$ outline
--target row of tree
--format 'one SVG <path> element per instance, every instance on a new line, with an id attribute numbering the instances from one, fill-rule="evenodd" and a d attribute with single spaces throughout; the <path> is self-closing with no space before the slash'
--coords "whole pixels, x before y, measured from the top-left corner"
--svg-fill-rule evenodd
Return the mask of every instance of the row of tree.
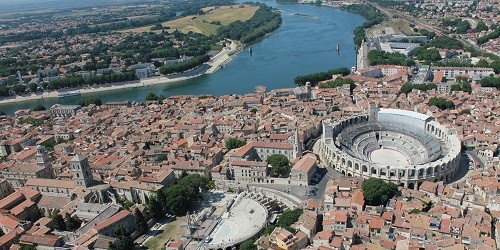
<path id="1" fill-rule="evenodd" d="M 294 81 L 295 84 L 300 86 L 304 85 L 308 82 L 309 82 L 314 86 L 318 84 L 318 82 L 327 80 L 332 79 L 332 76 L 341 74 L 339 75 L 345 76 L 349 74 L 350 74 L 350 70 L 348 68 L 344 67 L 343 68 L 339 68 L 330 70 L 325 72 L 311 73 L 313 74 L 295 76 Z"/>
<path id="2" fill-rule="evenodd" d="M 495 39 L 499 37 L 500 37 L 500 26 L 498 26 L 495 30 L 483 36 L 477 38 L 478 45 L 479 44 L 483 44 L 490 40 Z"/>
<path id="3" fill-rule="evenodd" d="M 79 75 L 71 75 L 50 81 L 49 83 L 42 84 L 43 88 L 50 90 L 55 90 L 63 88 L 72 88 L 91 85 L 98 84 L 98 85 L 110 83 L 129 81 L 136 80 L 135 72 L 131 71 L 127 71 L 122 73 L 109 73 L 100 75 L 96 74 L 93 74 L 87 77 L 83 77 Z"/>

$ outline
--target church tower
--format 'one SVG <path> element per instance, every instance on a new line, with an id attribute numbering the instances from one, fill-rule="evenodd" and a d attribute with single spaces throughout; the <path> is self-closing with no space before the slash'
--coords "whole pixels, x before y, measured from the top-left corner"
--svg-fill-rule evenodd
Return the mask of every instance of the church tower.
<path id="1" fill-rule="evenodd" d="M 73 175 L 73 179 L 76 185 L 79 186 L 88 187 L 92 186 L 94 180 L 93 179 L 90 167 L 89 166 L 87 158 L 79 155 L 76 155 L 71 159 L 70 164 Z"/>
<path id="2" fill-rule="evenodd" d="M 35 156 L 36 158 L 37 165 L 45 167 L 47 167 L 50 163 L 51 165 L 50 160 L 45 148 L 43 145 L 38 145 L 37 148 L 37 152 Z"/>
<path id="3" fill-rule="evenodd" d="M 299 138 L 299 129 L 297 119 L 295 122 L 294 140 L 293 142 L 294 148 L 294 153 L 293 151 L 294 157 L 298 157 L 302 156 L 303 147 L 302 143 Z M 296 119 L 296 117 L 293 118 Z"/>

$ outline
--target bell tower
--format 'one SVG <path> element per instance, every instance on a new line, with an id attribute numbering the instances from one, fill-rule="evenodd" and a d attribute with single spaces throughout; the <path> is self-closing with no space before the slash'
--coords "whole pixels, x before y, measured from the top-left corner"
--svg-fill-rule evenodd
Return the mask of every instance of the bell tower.
<path id="1" fill-rule="evenodd" d="M 88 187 L 92 186 L 93 182 L 94 182 L 90 167 L 89 166 L 87 158 L 79 155 L 78 154 L 74 156 L 70 162 L 71 168 L 71 170 L 73 174 L 73 179 L 76 185 L 79 186 Z"/>

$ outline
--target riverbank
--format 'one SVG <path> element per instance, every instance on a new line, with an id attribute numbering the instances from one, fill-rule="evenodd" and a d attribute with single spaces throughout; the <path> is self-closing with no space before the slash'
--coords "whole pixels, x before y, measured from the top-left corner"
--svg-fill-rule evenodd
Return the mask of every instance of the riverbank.
<path id="1" fill-rule="evenodd" d="M 233 59 L 242 49 L 244 45 L 237 41 L 231 41 L 230 45 L 224 48 L 218 53 L 211 58 L 208 62 L 203 65 L 185 72 L 173 75 L 153 77 L 146 79 L 126 82 L 107 84 L 90 87 L 66 89 L 62 91 L 52 91 L 40 93 L 35 93 L 30 95 L 16 96 L 5 98 L 0 100 L 0 104 L 4 104 L 27 101 L 40 100 L 51 98 L 57 98 L 60 93 L 71 91 L 78 91 L 82 94 L 88 94 L 100 92 L 143 87 L 159 84 L 165 84 L 178 82 L 202 76 L 206 74 L 212 74 L 223 67 Z"/>

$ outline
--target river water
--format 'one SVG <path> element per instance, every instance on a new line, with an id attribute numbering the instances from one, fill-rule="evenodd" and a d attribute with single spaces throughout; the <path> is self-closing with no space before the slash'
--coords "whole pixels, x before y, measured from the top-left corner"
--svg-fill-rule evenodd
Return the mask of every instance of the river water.
<path id="1" fill-rule="evenodd" d="M 352 31 L 357 26 L 361 25 L 364 20 L 361 16 L 332 8 L 312 5 L 292 4 L 282 4 L 271 1 L 261 1 L 282 11 L 283 22 L 281 27 L 273 33 L 252 45 L 252 53 L 245 49 L 223 68 L 212 74 L 175 83 L 161 84 L 153 86 L 109 91 L 59 99 L 55 98 L 29 101 L 0 105 L 0 109 L 8 114 L 12 114 L 19 109 L 31 108 L 40 103 L 48 108 L 55 103 L 72 104 L 81 98 L 90 97 L 99 97 L 103 102 L 118 101 L 144 101 L 145 96 L 150 92 L 167 96 L 189 94 L 197 95 L 204 94 L 222 95 L 229 94 L 242 94 L 252 92 L 257 85 L 263 85 L 269 89 L 293 87 L 293 78 L 298 75 L 312 73 L 340 67 L 353 67 L 356 62 Z M 336 44 L 340 45 L 340 51 L 336 51 Z"/>

